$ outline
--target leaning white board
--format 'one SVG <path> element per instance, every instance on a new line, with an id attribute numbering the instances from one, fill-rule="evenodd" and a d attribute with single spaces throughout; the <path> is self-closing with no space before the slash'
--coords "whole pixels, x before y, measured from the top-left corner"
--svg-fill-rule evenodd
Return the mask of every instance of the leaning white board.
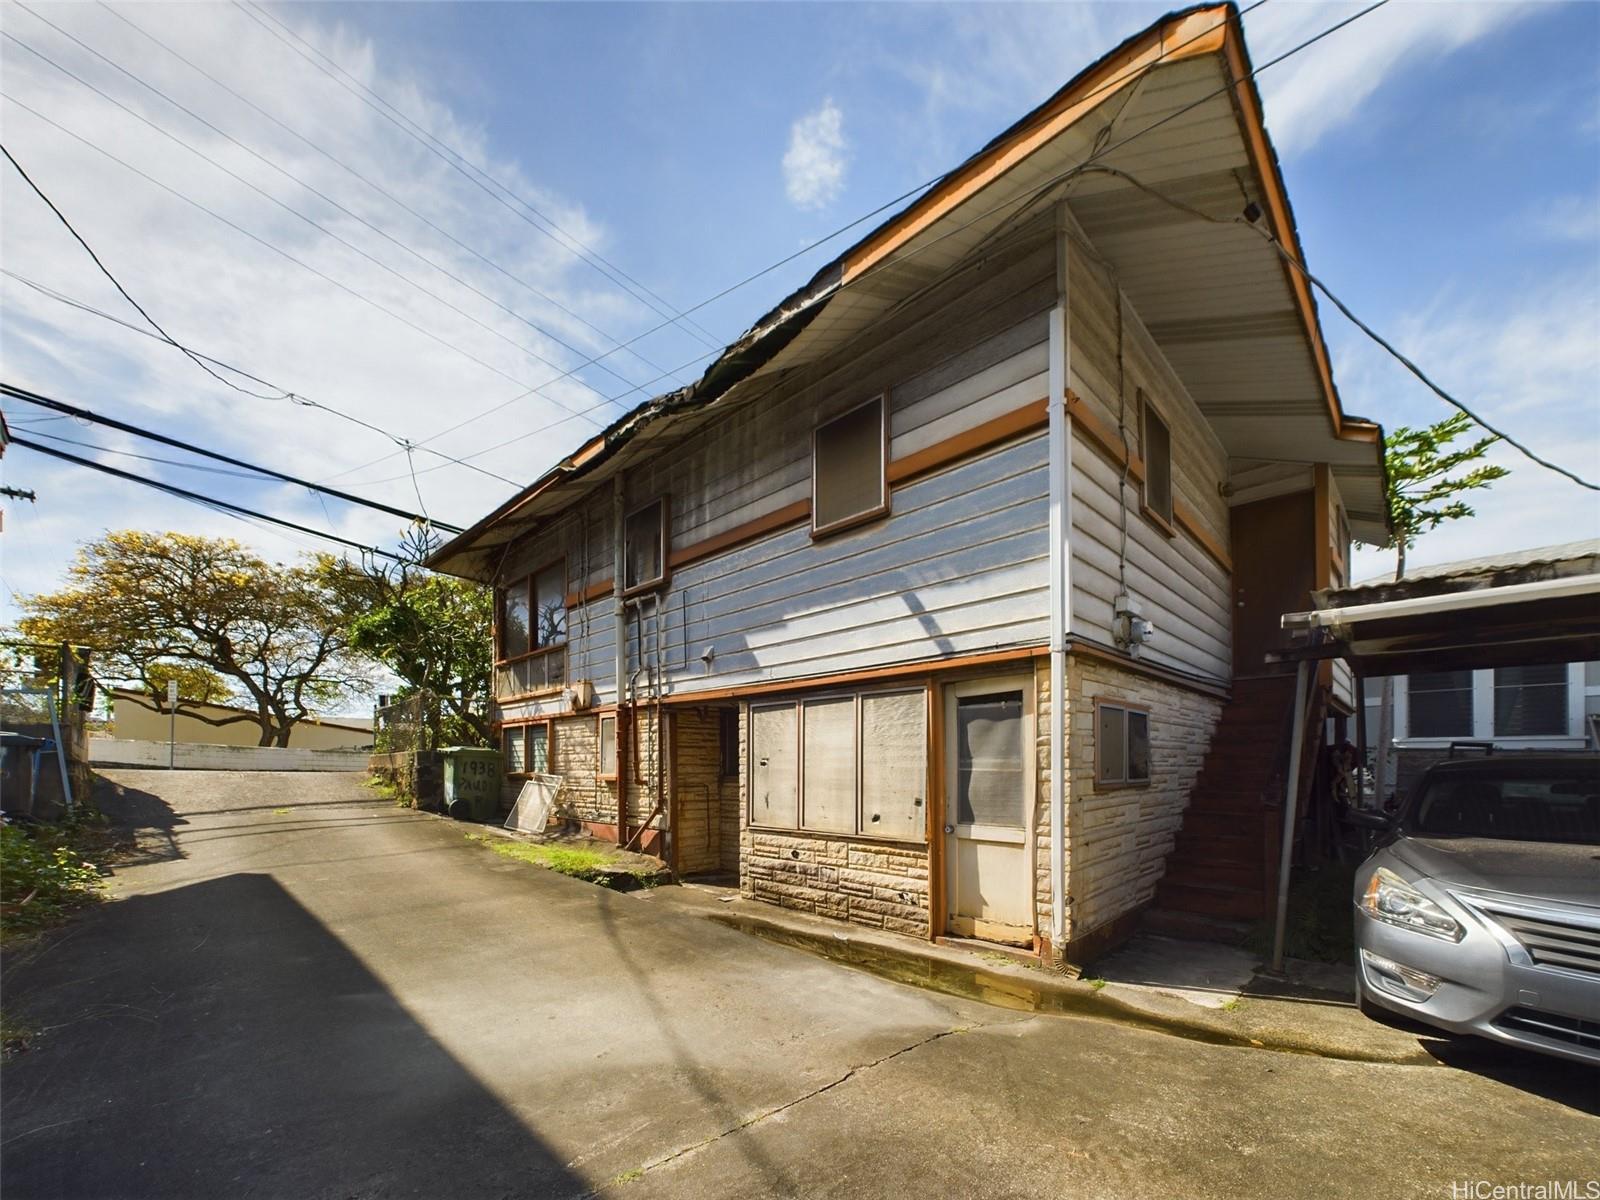
<path id="1" fill-rule="evenodd" d="M 543 833 L 563 783 L 564 777 L 550 774 L 536 774 L 526 778 L 504 827 L 526 833 Z"/>

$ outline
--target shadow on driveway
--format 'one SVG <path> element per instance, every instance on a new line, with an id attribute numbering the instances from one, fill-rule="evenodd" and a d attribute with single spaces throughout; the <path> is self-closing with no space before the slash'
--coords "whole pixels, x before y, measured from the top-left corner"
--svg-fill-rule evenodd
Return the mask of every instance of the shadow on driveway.
<path id="1" fill-rule="evenodd" d="M 588 1187 L 407 1013 L 379 979 L 271 877 L 237 874 L 106 905 L 80 921 L 70 942 L 14 968 L 6 978 L 7 1005 L 43 1033 L 35 1048 L 7 1063 L 0 1126 L 0 1189 L 9 1200 L 31 1197 L 147 1197 L 292 1196 L 298 1197 L 579 1195 Z"/>

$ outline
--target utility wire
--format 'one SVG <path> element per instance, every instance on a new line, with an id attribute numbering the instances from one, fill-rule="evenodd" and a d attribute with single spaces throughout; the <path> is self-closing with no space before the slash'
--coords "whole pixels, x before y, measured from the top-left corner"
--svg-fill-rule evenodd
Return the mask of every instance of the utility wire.
<path id="1" fill-rule="evenodd" d="M 0 143 L 0 151 L 21 177 L 50 210 L 90 257 L 100 271 L 139 314 L 168 342 L 179 349 L 205 372 L 229 388 L 259 399 L 277 399 L 285 397 L 265 395 L 237 385 L 217 372 L 175 340 L 130 294 L 63 213 L 31 177 L 6 147 Z"/>
<path id="2" fill-rule="evenodd" d="M 327 532 L 159 481 L 17 437 L 12 439 L 12 444 L 122 479 L 140 484 L 171 495 L 248 519 L 253 518 L 344 545 L 362 552 L 398 561 L 403 561 L 399 555 Z"/>
<path id="3" fill-rule="evenodd" d="M 375 224 L 227 132 L 19 1 L 18 6 L 71 42 L 252 157 L 374 233 L 581 359 L 586 353 Z M 1 30 L 6 38 L 140 122 L 194 154 L 278 206 L 442 304 L 554 370 L 561 368 L 371 255 L 227 167 L 198 148 L 133 109 L 15 35 Z M 603 363 L 605 355 L 587 360 L 623 383 L 633 382 Z"/>
<path id="4" fill-rule="evenodd" d="M 265 467 L 91 411 L 27 389 L 0 382 L 0 394 L 51 411 L 110 428 L 301 487 L 359 506 L 368 508 L 415 523 L 434 524 L 450 532 L 462 532 L 460 527 L 431 521 L 425 513 L 421 515 L 306 480 L 269 467 Z"/>
<path id="5" fill-rule="evenodd" d="M 632 294 L 712 349 L 721 348 L 716 335 L 688 318 L 688 310 L 679 311 L 632 276 L 591 249 L 525 198 L 518 196 L 485 169 L 435 135 L 300 36 L 258 4 L 239 4 L 240 11 L 317 69 L 373 109 L 530 226 Z M 548 229 L 533 221 L 521 208 L 537 217 Z M 522 207 L 513 207 L 500 193 Z"/>
<path id="6" fill-rule="evenodd" d="M 618 337 L 589 321 L 580 314 L 474 247 L 460 239 L 423 213 L 316 142 L 289 125 L 134 21 L 125 13 L 101 0 L 97 0 L 103 9 L 179 61 L 274 125 L 349 174 L 458 247 L 568 317 L 610 342 L 621 343 Z M 629 350 L 632 355 L 651 369 L 659 372 L 664 368 L 636 350 Z"/>
<path id="7" fill-rule="evenodd" d="M 419 445 L 401 436 L 341 409 L 279 386 L 242 368 L 187 346 L 182 346 L 190 353 L 223 370 L 284 393 L 289 401 L 298 406 L 322 411 L 382 436 L 404 449 L 409 446 L 443 460 L 439 467 L 458 465 L 513 486 L 522 486 L 514 480 L 429 447 Z M 13 280 L 56 302 L 123 327 L 130 332 L 174 346 L 178 344 L 147 329 L 79 300 L 1 265 L 0 274 Z M 47 417 L 40 420 L 61 420 L 65 417 Z"/>

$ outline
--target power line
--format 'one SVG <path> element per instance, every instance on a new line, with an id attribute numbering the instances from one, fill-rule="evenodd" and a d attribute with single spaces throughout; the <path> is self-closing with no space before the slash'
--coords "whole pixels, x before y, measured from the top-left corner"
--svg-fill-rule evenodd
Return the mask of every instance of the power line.
<path id="1" fill-rule="evenodd" d="M 198 493 L 33 442 L 23 438 L 12 438 L 12 444 L 125 480 L 143 485 L 168 494 L 248 519 L 253 518 L 344 545 L 362 552 L 398 561 L 403 561 L 399 555 L 324 531 Z"/>
<path id="2" fill-rule="evenodd" d="M 689 310 L 679 311 L 645 285 L 574 237 L 532 203 L 510 190 L 487 171 L 414 120 L 257 4 L 238 4 L 240 10 L 295 53 L 373 109 L 530 226 L 630 292 L 668 320 L 668 324 L 677 324 L 713 349 L 720 348 L 715 335 L 687 318 Z M 551 228 L 546 229 L 504 199 L 501 192 Z M 308 50 L 329 65 L 324 66 L 308 54 Z M 299 46 L 285 40 L 284 33 Z"/>
<path id="3" fill-rule="evenodd" d="M 516 481 L 432 448 L 418 444 L 342 409 L 279 386 L 242 368 L 188 346 L 181 346 L 190 353 L 223 370 L 284 393 L 286 399 L 297 406 L 323 411 L 386 438 L 404 449 L 408 445 L 443 460 L 441 466 L 457 465 L 513 486 L 520 486 Z M 56 302 L 115 324 L 135 334 L 175 346 L 180 344 L 94 306 L 79 300 L 1 265 L 0 273 Z M 61 420 L 65 417 L 48 417 L 41 420 Z"/>
<path id="4" fill-rule="evenodd" d="M 462 240 L 396 195 L 200 66 L 104 0 L 99 0 L 100 7 L 253 111 L 331 162 L 466 252 L 520 286 L 533 295 L 612 343 L 619 343 L 620 339 L 592 322 L 474 247 Z M 652 370 L 661 371 L 660 365 L 638 351 L 629 350 L 632 355 Z"/>
<path id="5" fill-rule="evenodd" d="M 163 444 L 333 497 L 348 503 L 368 508 L 415 523 L 436 524 L 448 531 L 461 532 L 460 527 L 432 522 L 425 514 L 421 515 L 300 478 L 272 468 L 265 467 L 91 411 L 27 389 L 0 382 L 0 394 L 49 410 Z"/>
<path id="6" fill-rule="evenodd" d="M 581 359 L 587 354 L 546 328 L 533 321 L 378 226 L 235 137 L 41 15 L 19 0 L 18 6 L 68 40 L 230 143 L 366 228 Z M 182 138 L 139 113 L 10 32 L 0 31 L 6 38 L 140 122 L 178 144 L 298 218 L 504 341 L 557 371 L 562 368 L 451 303 L 260 188 Z M 632 382 L 603 363 L 604 354 L 584 365 L 596 365 L 624 384 Z M 579 367 L 556 378 L 574 374 Z"/>

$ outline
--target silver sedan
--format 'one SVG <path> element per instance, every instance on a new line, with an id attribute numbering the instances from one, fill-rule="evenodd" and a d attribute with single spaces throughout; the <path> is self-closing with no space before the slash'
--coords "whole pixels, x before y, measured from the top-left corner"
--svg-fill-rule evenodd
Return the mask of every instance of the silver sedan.
<path id="1" fill-rule="evenodd" d="M 1444 762 L 1426 773 L 1395 819 L 1362 814 L 1358 822 L 1383 829 L 1387 836 L 1357 872 L 1354 891 L 1359 1002 L 1368 1015 L 1396 1014 L 1455 1033 L 1476 1035 L 1600 1066 L 1600 754 L 1549 756 L 1506 755 Z"/>

